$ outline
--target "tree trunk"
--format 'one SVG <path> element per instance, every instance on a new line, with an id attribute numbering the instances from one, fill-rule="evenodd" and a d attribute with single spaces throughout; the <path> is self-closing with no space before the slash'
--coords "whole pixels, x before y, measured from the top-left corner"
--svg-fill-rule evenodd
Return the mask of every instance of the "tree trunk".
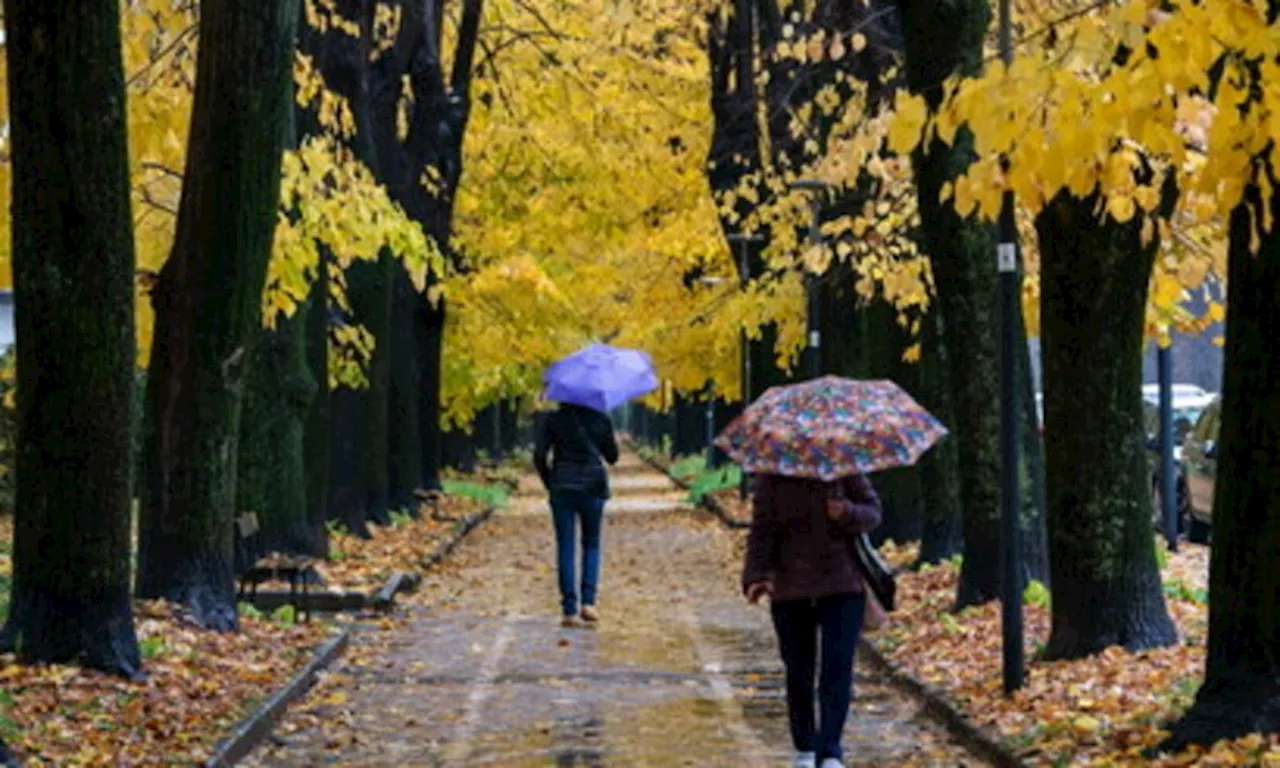
<path id="1" fill-rule="evenodd" d="M 304 555 L 324 555 L 318 545 L 322 533 L 313 530 L 307 504 L 305 424 L 317 388 L 306 358 L 306 336 L 309 308 L 304 304 L 293 317 L 279 319 L 277 329 L 259 329 L 251 353 L 240 428 L 237 475 L 237 511 L 257 513 L 260 530 L 237 549 L 237 572 L 247 568 L 268 552 Z"/>
<path id="2" fill-rule="evenodd" d="M 703 425 L 705 417 L 705 407 L 700 408 L 699 404 L 686 395 L 676 394 L 674 407 L 676 418 L 676 427 L 673 442 L 673 453 L 681 456 L 694 454 L 704 447 L 705 437 L 705 429 Z"/>
<path id="3" fill-rule="evenodd" d="M 328 371 L 330 309 L 328 303 L 329 281 L 327 270 L 332 256 L 326 248 L 321 248 L 317 276 L 311 290 L 306 323 L 306 346 L 307 364 L 313 380 L 317 386 L 316 394 L 312 399 L 304 427 L 305 476 L 308 525 L 314 536 L 313 551 L 319 556 L 328 556 L 328 533 L 327 528 L 330 449 L 329 428 L 331 399 Z"/>
<path id="4" fill-rule="evenodd" d="M 1048 546 L 1044 451 L 1035 408 L 1035 393 L 1031 370 L 1030 350 L 1027 340 L 1025 319 L 1020 311 L 1017 318 L 1018 352 L 1021 357 L 1018 398 L 1020 441 L 1020 478 L 1022 489 L 1022 538 L 1024 553 L 1024 584 L 1036 579 L 1047 586 L 1050 582 L 1050 554 Z"/>
<path id="5" fill-rule="evenodd" d="M 495 441 L 499 406 L 496 400 L 482 408 L 475 416 L 472 426 L 472 440 L 476 447 L 478 458 L 482 457 L 487 461 L 492 462 L 496 451 Z"/>
<path id="6" fill-rule="evenodd" d="M 174 250 L 163 268 L 153 298 L 157 315 L 146 401 L 154 422 L 148 443 L 147 479 L 140 522 L 137 592 L 144 598 L 166 598 L 185 605 L 198 623 L 222 630 L 236 627 L 232 557 L 237 454 L 241 409 L 252 338 L 261 321 L 261 299 L 279 202 L 281 155 L 291 91 L 290 82 L 297 11 L 296 0 L 206 0 L 201 9 L 201 37 L 191 130 Z"/>
<path id="7" fill-rule="evenodd" d="M 957 439 L 950 434 L 922 457 L 920 464 L 921 489 L 924 515 L 918 564 L 932 564 L 944 560 L 963 550 Z M 948 375 L 949 368 L 942 331 L 944 319 L 936 303 L 923 320 L 919 403 L 950 429 L 954 422 Z"/>
<path id="8" fill-rule="evenodd" d="M 867 337 L 868 323 L 868 313 L 874 313 L 873 308 L 859 308 L 859 299 L 854 288 L 855 279 L 853 265 L 846 263 L 834 263 L 818 283 L 820 305 L 821 339 L 821 370 L 825 373 L 852 378 L 867 377 L 872 356 L 869 345 L 872 340 Z"/>
<path id="9" fill-rule="evenodd" d="M 422 462 L 422 487 L 428 490 L 441 490 L 440 470 L 443 453 L 441 419 L 441 375 L 442 371 L 444 326 L 446 319 L 445 301 L 442 296 L 437 307 L 433 307 L 421 296 L 416 311 L 418 318 L 413 324 L 419 352 L 419 369 L 418 412 Z"/>
<path id="10" fill-rule="evenodd" d="M 902 361 L 902 355 L 910 340 L 905 329 L 898 325 L 896 309 L 881 299 L 876 299 L 857 312 L 855 324 L 862 326 L 862 376 L 869 379 L 890 379 L 914 397 L 919 396 L 919 373 L 916 366 Z M 884 505 L 884 522 L 873 535 L 873 542 L 890 540 L 900 543 L 921 540 L 924 512 L 918 467 L 903 467 L 876 472 L 873 480 Z"/>
<path id="11" fill-rule="evenodd" d="M 304 426 L 304 465 L 308 525 L 315 538 L 313 545 L 316 554 L 328 556 L 328 506 L 330 453 L 329 424 L 331 401 L 329 382 L 329 334 L 332 311 L 329 301 L 330 283 L 329 270 L 333 261 L 333 253 L 326 247 L 318 243 L 317 273 L 309 294 L 305 333 L 305 351 L 307 367 L 316 386 L 316 393 L 310 402 Z M 297 46 L 300 52 L 313 57 L 323 70 L 328 68 L 326 60 L 328 37 L 311 27 L 300 2 L 297 24 Z M 300 143 L 303 138 L 320 134 L 322 129 L 315 109 L 295 108 L 293 112 L 295 138 Z M 324 72 L 333 88 L 332 72 Z"/>
<path id="12" fill-rule="evenodd" d="M 1190 743 L 1206 745 L 1256 732 L 1280 732 L 1280 596 L 1280 448 L 1280 357 L 1275 330 L 1280 321 L 1280 237 L 1274 229 L 1262 234 L 1258 253 L 1250 253 L 1250 208 L 1262 219 L 1262 205 L 1269 205 L 1271 218 L 1280 213 L 1280 197 L 1264 201 L 1257 187 L 1253 185 L 1231 216 L 1222 416 L 1217 442 L 1217 478 L 1213 510 L 1213 542 L 1210 562 L 1209 629 L 1204 681 L 1191 708 L 1172 728 L 1171 740 L 1163 747 L 1180 748 Z M 1277 179 L 1272 175 L 1269 188 L 1276 189 Z"/>
<path id="13" fill-rule="evenodd" d="M 505 459 L 524 445 L 525 440 L 520 413 L 521 403 L 519 399 L 511 399 L 504 402 L 502 426 L 503 442 L 503 458 Z"/>
<path id="14" fill-rule="evenodd" d="M 957 609 L 993 600 L 1000 595 L 999 390 L 997 275 L 992 265 L 997 237 L 993 225 L 959 217 L 951 204 L 939 201 L 942 186 L 963 173 L 974 159 L 972 134 L 963 127 L 950 147 L 935 138 L 925 153 L 917 151 L 913 158 L 922 227 L 927 251 L 931 254 L 939 304 L 946 319 L 944 331 L 949 363 L 955 422 L 951 425 L 959 456 L 965 556 L 957 592 Z M 991 13 L 986 0 L 959 0 L 949 3 L 934 1 L 902 4 L 907 79 L 912 90 L 924 96 L 932 108 L 938 107 L 943 81 L 954 73 L 972 75 L 980 71 L 984 36 Z"/>
<path id="15" fill-rule="evenodd" d="M 1169 645 L 1178 639 L 1166 609 L 1154 552 L 1146 458 L 1142 438 L 1141 361 L 1148 282 L 1157 244 L 1141 245 L 1139 222 L 1097 221 L 1097 195 L 1081 200 L 1062 192 L 1036 220 L 1041 256 L 1042 355 L 1045 387 L 1046 490 L 1049 506 L 1049 533 L 1052 550 L 1052 629 L 1045 653 L 1047 659 L 1070 659 L 1091 655 L 1117 644 L 1133 650 Z"/>
<path id="16" fill-rule="evenodd" d="M 312 308 L 317 298 L 314 290 L 291 318 L 279 318 L 275 329 L 259 328 L 252 346 L 241 424 L 237 472 L 237 511 L 257 513 L 260 530 L 236 547 L 235 571 L 240 574 L 268 552 L 323 556 L 327 550 L 323 517 L 312 515 L 308 506 L 307 454 L 305 440 L 306 423 L 319 387 L 311 369 L 307 346 Z M 310 127 L 310 116 L 290 109 L 286 132 L 286 147 L 297 148 L 300 125 Z M 318 314 L 324 315 L 325 295 L 320 293 Z"/>
<path id="17" fill-rule="evenodd" d="M 359 459 L 363 429 L 361 392 L 342 386 L 332 392 L 330 396 L 331 405 L 328 424 L 329 452 L 327 519 L 339 524 L 349 533 L 364 539 L 371 538 L 365 507 L 362 478 L 363 464 Z"/>
<path id="18" fill-rule="evenodd" d="M 477 449 L 474 433 L 468 433 L 459 427 L 442 432 L 441 436 L 442 452 L 442 466 L 463 473 L 471 473 L 475 471 L 477 464 Z"/>
<path id="19" fill-rule="evenodd" d="M 388 452 L 388 482 L 390 505 L 396 509 L 407 509 L 415 515 L 417 510 L 415 491 L 422 487 L 422 448 L 418 414 L 418 394 L 420 387 L 417 348 L 414 343 L 413 314 L 414 290 L 405 269 L 396 267 L 393 288 L 393 314 L 390 343 L 391 366 L 389 383 Z"/>
<path id="20" fill-rule="evenodd" d="M 361 403 L 360 476 L 365 514 L 370 521 L 384 526 L 390 523 L 389 513 L 388 456 L 389 449 L 388 428 L 392 342 L 391 338 L 392 288 L 395 272 L 401 269 L 389 252 L 384 251 L 375 262 L 361 262 L 353 264 L 348 271 L 349 296 L 356 320 L 375 337 L 375 347 L 366 372 L 368 382 L 367 387 L 359 392 Z"/>
<path id="21" fill-rule="evenodd" d="M 135 339 L 133 303 L 135 254 L 132 232 L 119 9 L 115 3 L 62 4 L 34 0 L 5 0 L 13 173 L 12 233 L 17 361 L 16 501 L 13 572 L 9 616 L 0 643 L 25 663 L 81 663 L 111 673 L 138 675 L 141 663 L 133 622 L 129 575 Z"/>

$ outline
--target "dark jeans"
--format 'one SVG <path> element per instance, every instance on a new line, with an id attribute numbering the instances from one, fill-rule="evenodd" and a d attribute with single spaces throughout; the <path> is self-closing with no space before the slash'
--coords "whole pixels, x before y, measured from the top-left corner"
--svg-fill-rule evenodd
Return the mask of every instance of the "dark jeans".
<path id="1" fill-rule="evenodd" d="M 842 594 L 811 600 L 793 600 L 773 603 L 772 613 L 781 656 L 786 669 L 786 691 L 791 733 L 795 750 L 802 752 L 816 752 L 819 761 L 828 758 L 843 759 L 841 736 L 852 698 L 852 671 L 857 641 L 864 615 L 865 599 L 862 594 Z M 815 723 L 814 682 L 820 631 L 821 665 L 817 694 L 820 723 Z"/>
<path id="2" fill-rule="evenodd" d="M 576 615 L 579 609 L 579 587 L 575 571 L 577 528 L 581 526 L 582 546 L 581 605 L 595 605 L 601 562 L 601 534 L 603 511 L 606 500 L 583 492 L 562 490 L 550 492 L 550 501 L 556 536 L 558 572 L 563 614 L 567 616 Z"/>

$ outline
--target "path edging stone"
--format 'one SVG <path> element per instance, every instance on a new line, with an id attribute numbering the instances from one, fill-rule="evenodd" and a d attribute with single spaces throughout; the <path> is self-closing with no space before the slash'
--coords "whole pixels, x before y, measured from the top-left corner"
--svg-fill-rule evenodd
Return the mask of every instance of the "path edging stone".
<path id="1" fill-rule="evenodd" d="M 229 768 L 243 759 L 259 744 L 270 735 L 275 725 L 290 704 L 309 690 L 313 684 L 318 673 L 332 664 L 349 647 L 350 631 L 344 630 L 336 636 L 327 640 L 320 645 L 314 657 L 266 702 L 236 726 L 231 735 L 218 744 L 215 754 L 202 764 L 207 768 Z"/>
<path id="2" fill-rule="evenodd" d="M 865 637 L 860 637 L 859 646 L 865 657 L 898 688 L 921 701 L 927 713 L 942 724 L 969 749 L 999 768 L 1023 768 L 1026 764 L 1015 752 L 998 738 L 972 723 L 966 716 L 939 691 L 911 676 L 897 667 Z M 750 528 L 750 523 L 733 519 L 713 496 L 706 494 L 697 500 L 698 504 L 713 514 L 729 528 L 739 530 Z M 633 442 L 627 444 L 642 461 L 661 472 L 679 487 L 689 491 L 690 486 L 672 474 L 669 467 L 643 453 Z"/>
<path id="3" fill-rule="evenodd" d="M 877 670 L 886 676 L 893 684 L 921 701 L 927 713 L 942 724 L 969 749 L 999 768 L 1024 768 L 1027 764 L 1007 745 L 994 735 L 970 721 L 963 712 L 940 691 L 906 673 L 891 661 L 864 636 L 859 638 L 859 649 Z"/>
<path id="4" fill-rule="evenodd" d="M 461 525 L 432 553 L 425 558 L 420 564 L 420 573 L 429 570 L 449 556 L 458 545 L 473 531 L 481 524 L 490 519 L 497 512 L 497 507 L 491 505 L 479 512 L 466 516 L 460 521 Z"/>

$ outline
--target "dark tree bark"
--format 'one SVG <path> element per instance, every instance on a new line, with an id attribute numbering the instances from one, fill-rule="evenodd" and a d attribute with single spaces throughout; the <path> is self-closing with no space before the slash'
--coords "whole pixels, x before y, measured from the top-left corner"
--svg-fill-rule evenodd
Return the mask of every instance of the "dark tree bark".
<path id="1" fill-rule="evenodd" d="M 389 252 L 383 251 L 376 262 L 357 262 L 348 269 L 348 296 L 356 320 L 375 337 L 375 348 L 366 370 L 367 386 L 358 392 L 361 413 L 359 446 L 361 473 L 358 481 L 363 493 L 362 502 L 365 515 L 369 521 L 382 525 L 390 524 L 389 511 L 388 458 L 389 449 L 388 422 L 390 400 L 392 288 L 396 272 L 403 271 Z"/>
<path id="2" fill-rule="evenodd" d="M 237 510 L 256 513 L 260 526 L 258 532 L 236 546 L 235 572 L 241 573 L 268 552 L 322 556 L 328 551 L 323 515 L 313 514 L 309 508 L 306 433 L 307 425 L 319 388 L 307 350 L 311 312 L 324 315 L 326 296 L 320 293 L 318 309 L 312 309 L 317 299 L 315 290 L 290 318 L 278 318 L 276 328 L 258 328 L 251 347 L 249 369 L 241 419 L 237 474 Z M 301 128 L 312 128 L 311 116 L 292 109 L 286 122 L 286 147 L 297 148 Z M 327 370 L 323 379 L 327 396 Z M 328 284 L 322 279 L 316 280 L 322 287 Z"/>
<path id="3" fill-rule="evenodd" d="M 504 402 L 502 425 L 503 443 L 503 455 L 504 459 L 527 443 L 521 416 L 521 403 L 519 399 L 511 399 Z"/>
<path id="4" fill-rule="evenodd" d="M 331 323 L 361 325 L 374 336 L 375 352 L 366 375 L 370 385 L 358 390 L 343 386 L 328 394 L 327 430 L 322 432 L 318 422 L 312 424 L 311 444 L 318 447 L 322 435 L 327 435 L 328 448 L 325 496 L 326 518 L 337 522 L 356 536 L 369 537 L 368 522 L 371 517 L 386 522 L 386 443 L 369 444 L 379 424 L 385 426 L 387 388 L 384 373 L 388 368 L 385 349 L 390 317 L 382 308 L 388 304 L 390 261 L 384 258 L 375 263 L 360 263 L 348 270 L 348 297 L 352 310 L 351 317 L 333 316 L 326 310 L 326 336 Z M 355 136 L 337 138 L 378 177 L 380 169 L 375 143 L 376 128 L 371 93 L 371 68 L 369 62 L 372 43 L 375 3 L 370 0 L 337 0 L 333 10 L 360 29 L 359 36 L 331 27 L 322 32 L 303 22 L 300 46 L 313 57 L 329 88 L 348 101 L 356 126 Z M 306 112 L 310 132 L 325 130 Z"/>
<path id="5" fill-rule="evenodd" d="M 1097 195 L 1082 200 L 1063 193 L 1054 198 L 1036 222 L 1041 256 L 1042 354 L 1045 388 L 1046 487 L 1052 555 L 1052 631 L 1044 654 L 1047 659 L 1080 658 L 1117 644 L 1133 650 L 1172 644 L 1178 638 L 1166 608 L 1154 552 L 1145 451 L 1142 440 L 1141 357 L 1148 283 L 1157 243 L 1141 245 L 1139 220 L 1124 224 L 1096 219 Z"/>
<path id="6" fill-rule="evenodd" d="M 237 573 L 253 565 L 261 556 L 270 552 L 304 555 L 324 555 L 320 540 L 323 535 L 323 521 L 316 532 L 307 504 L 305 436 L 306 419 L 317 388 L 306 358 L 306 336 L 309 308 L 303 305 L 292 318 L 281 318 L 276 329 L 259 329 L 252 348 L 240 427 L 237 474 L 236 510 L 256 512 L 260 530 L 237 549 Z"/>
<path id="7" fill-rule="evenodd" d="M 297 9 L 296 0 L 207 0 L 201 7 L 201 37 L 190 139 L 174 250 L 161 271 L 153 297 L 157 315 L 146 404 L 153 417 L 140 524 L 137 592 L 142 598 L 168 598 L 186 606 L 199 624 L 223 630 L 236 627 L 232 562 L 237 453 L 242 401 L 254 332 L 261 322 L 261 298 L 279 203 L 281 157 L 291 92 L 290 84 Z"/>
<path id="8" fill-rule="evenodd" d="M 371 91 L 380 174 L 390 194 L 457 265 L 457 255 L 451 249 L 453 206 L 462 171 L 462 141 L 470 114 L 470 89 L 483 0 L 464 0 L 448 74 L 442 57 L 444 0 L 430 0 L 424 3 L 402 3 L 404 14 L 400 35 L 392 46 L 374 62 Z M 441 454 L 441 394 L 443 339 L 446 317 L 446 301 L 416 294 L 401 300 L 409 305 L 394 310 L 397 315 L 413 315 L 418 379 L 417 418 L 420 430 L 421 485 L 427 489 L 439 489 Z M 408 115 L 408 133 L 402 140 L 397 133 L 402 75 L 407 74 L 414 99 Z M 421 182 L 425 174 L 433 178 L 429 188 Z M 439 275 L 429 277 L 429 286 L 438 283 Z M 402 457 L 394 459 L 398 464 L 407 460 Z"/>
<path id="9" fill-rule="evenodd" d="M 328 555 L 328 510 L 330 447 L 329 439 L 331 399 L 329 383 L 329 337 L 332 313 L 329 301 L 330 285 L 329 271 L 334 256 L 329 249 L 321 245 L 319 249 L 317 273 L 309 294 L 304 335 L 306 365 L 316 386 L 316 393 L 309 406 L 304 427 L 304 466 L 308 523 L 314 537 L 314 551 L 319 555 Z M 307 23 L 300 3 L 298 25 L 298 46 L 301 52 L 313 56 L 323 69 L 332 69 L 325 66 L 325 37 Z M 296 108 L 293 114 L 296 136 L 302 138 L 321 134 L 322 129 L 314 109 Z"/>
<path id="10" fill-rule="evenodd" d="M 764 165 L 760 150 L 761 128 L 758 118 L 758 96 L 754 81 L 758 70 L 756 50 L 759 26 L 753 0 L 734 0 L 732 12 L 723 25 L 715 15 L 709 17 L 708 57 L 710 65 L 712 114 L 714 119 L 712 139 L 708 154 L 708 182 L 713 195 L 724 195 L 738 188 L 746 178 L 761 171 Z M 772 323 L 760 328 L 759 337 L 748 341 L 751 370 L 749 390 L 753 400 L 770 387 L 790 383 L 791 377 L 777 363 L 776 351 L 777 329 Z M 771 234 L 765 229 L 754 233 L 764 239 L 758 242 L 730 243 L 732 256 L 743 280 L 749 281 L 766 276 L 764 254 Z M 732 216 L 721 215 L 721 228 L 727 237 L 745 234 L 742 221 L 752 208 L 746 200 L 739 199 Z"/>
<path id="11" fill-rule="evenodd" d="M 493 460 L 496 445 L 495 441 L 496 437 L 497 421 L 499 413 L 499 406 L 496 401 L 484 407 L 476 414 L 472 424 L 472 440 L 476 447 L 477 454 L 483 454 L 489 461 Z"/>
<path id="12" fill-rule="evenodd" d="M 957 609 L 989 601 L 1000 594 L 1000 568 L 999 425 L 999 388 L 997 274 L 991 266 L 997 238 L 993 225 L 959 217 L 950 203 L 939 202 L 941 187 L 965 171 L 974 158 L 972 135 L 963 127 L 950 147 L 936 139 L 913 159 L 925 249 L 931 254 L 940 308 L 945 319 L 944 338 L 947 347 L 955 420 L 951 427 L 959 456 L 965 556 L 957 592 Z M 958 0 L 954 3 L 931 0 L 926 2 L 900 3 L 906 52 L 906 76 L 911 90 L 922 95 L 933 110 L 940 104 L 942 83 L 953 74 L 974 75 L 980 71 L 984 37 L 991 13 L 986 0 Z"/>
<path id="13" fill-rule="evenodd" d="M 418 511 L 414 492 L 422 487 L 422 435 L 419 423 L 419 393 L 421 385 L 413 323 L 416 298 L 414 289 L 405 269 L 396 269 L 393 281 L 393 316 L 391 325 L 388 436 L 388 482 L 390 505 L 396 509 L 407 509 L 414 514 Z"/>
<path id="14" fill-rule="evenodd" d="M 133 287 L 135 254 L 132 232 L 119 9 L 114 3 L 52 3 L 45 0 L 5 0 L 13 173 L 12 232 L 17 360 L 16 504 L 13 575 L 9 614 L 0 644 L 25 663 L 79 662 L 112 673 L 138 675 L 141 664 L 133 623 L 129 573 L 134 357 Z"/>
<path id="15" fill-rule="evenodd" d="M 878 297 L 860 311 L 857 318 L 862 326 L 863 350 L 863 377 L 871 379 L 890 379 L 918 399 L 920 386 L 918 366 L 902 361 L 902 354 L 910 342 L 909 334 L 897 322 L 897 310 Z M 884 522 L 873 535 L 873 541 L 892 540 L 900 544 L 921 539 L 924 521 L 923 499 L 918 467 L 902 467 L 879 472 L 872 478 L 885 507 Z"/>
<path id="16" fill-rule="evenodd" d="M 477 447 L 474 433 L 468 433 L 459 427 L 442 432 L 443 467 L 465 473 L 471 473 L 475 471 L 477 466 Z"/>
<path id="17" fill-rule="evenodd" d="M 304 428 L 306 499 L 309 527 L 315 537 L 314 552 L 319 556 L 327 556 L 329 547 L 327 526 L 328 512 L 329 465 L 331 451 L 330 438 L 329 339 L 330 313 L 328 304 L 329 280 L 327 273 L 331 256 L 327 249 L 321 248 L 317 276 L 311 291 L 306 322 L 306 350 L 307 364 L 317 389 L 309 407 Z"/>
<path id="18" fill-rule="evenodd" d="M 918 563 L 932 565 L 963 551 L 959 471 L 956 439 L 953 434 L 947 436 L 920 459 L 920 477 L 924 517 Z M 923 319 L 919 403 L 949 428 L 954 422 L 947 355 L 942 329 L 945 319 L 936 303 Z"/>
<path id="19" fill-rule="evenodd" d="M 673 452 L 677 455 L 688 455 L 696 453 L 705 446 L 705 429 L 703 425 L 705 417 L 705 407 L 699 409 L 699 405 L 687 395 L 677 394 L 674 405 L 676 426 L 673 441 Z"/>
<path id="20" fill-rule="evenodd" d="M 1045 462 L 1043 444 L 1036 413 L 1034 384 L 1031 372 L 1030 352 L 1023 314 L 1019 312 L 1017 319 L 1018 354 L 1022 357 L 1019 367 L 1018 415 L 1019 419 L 1021 501 L 1022 525 L 1021 537 L 1024 551 L 1024 584 L 1034 579 L 1046 585 L 1050 583 L 1050 552 L 1048 544 L 1047 505 L 1045 490 Z"/>
<path id="21" fill-rule="evenodd" d="M 442 407 L 440 393 L 443 353 L 444 325 L 447 318 L 444 299 L 433 307 L 424 299 L 416 302 L 413 307 L 415 340 L 418 346 L 418 421 L 421 450 L 421 484 L 425 490 L 438 490 L 442 488 L 440 472 L 444 457 L 444 436 L 441 426 Z"/>
<path id="22" fill-rule="evenodd" d="M 1173 728 L 1165 748 L 1180 748 L 1190 744 L 1206 745 L 1256 732 L 1280 732 L 1280 593 L 1280 444 L 1280 359 L 1276 329 L 1280 324 L 1280 237 L 1274 229 L 1262 235 L 1257 253 L 1250 253 L 1250 212 L 1260 221 L 1267 205 L 1273 218 L 1280 213 L 1280 197 L 1263 198 L 1257 185 L 1246 187 L 1245 202 L 1231 214 L 1222 417 L 1217 443 L 1217 478 L 1214 495 L 1208 644 L 1204 680 L 1193 705 Z M 1278 187 L 1275 172 L 1258 159 L 1259 173 L 1268 173 L 1271 191 Z"/>

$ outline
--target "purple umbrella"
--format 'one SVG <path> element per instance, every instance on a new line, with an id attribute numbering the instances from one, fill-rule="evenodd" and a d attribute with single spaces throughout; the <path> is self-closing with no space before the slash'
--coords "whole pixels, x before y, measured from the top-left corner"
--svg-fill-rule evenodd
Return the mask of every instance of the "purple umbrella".
<path id="1" fill-rule="evenodd" d="M 544 397 L 560 402 L 576 404 L 606 413 L 627 401 L 656 390 L 660 384 L 650 356 L 639 350 L 619 348 L 601 344 L 593 344 L 552 364 L 544 375 Z"/>

